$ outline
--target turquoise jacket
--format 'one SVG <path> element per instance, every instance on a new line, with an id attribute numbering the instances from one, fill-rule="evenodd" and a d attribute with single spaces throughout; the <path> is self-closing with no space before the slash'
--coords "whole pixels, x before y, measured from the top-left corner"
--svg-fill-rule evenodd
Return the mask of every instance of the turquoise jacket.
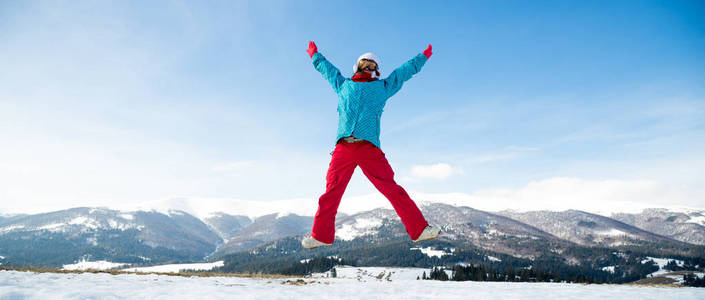
<path id="1" fill-rule="evenodd" d="M 404 82 L 410 79 L 414 74 L 418 73 L 427 60 L 426 56 L 420 53 L 395 70 L 385 79 L 367 82 L 356 82 L 342 76 L 339 70 L 329 62 L 319 53 L 315 53 L 312 58 L 314 67 L 330 82 L 339 99 L 337 108 L 339 116 L 336 143 L 341 137 L 352 136 L 369 141 L 379 148 L 380 122 L 382 112 L 387 100 L 400 90 Z"/>

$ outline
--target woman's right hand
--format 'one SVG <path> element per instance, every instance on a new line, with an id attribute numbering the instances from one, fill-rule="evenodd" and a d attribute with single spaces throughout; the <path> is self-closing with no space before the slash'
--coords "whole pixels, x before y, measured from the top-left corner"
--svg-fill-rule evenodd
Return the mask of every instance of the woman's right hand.
<path id="1" fill-rule="evenodd" d="M 307 52 L 311 58 L 317 52 L 317 48 L 316 44 L 312 41 L 309 41 L 309 49 L 308 47 Z"/>
<path id="2" fill-rule="evenodd" d="M 427 48 L 427 49 L 424 50 L 423 53 L 427 58 L 428 60 L 432 54 L 432 47 L 430 43 Z"/>

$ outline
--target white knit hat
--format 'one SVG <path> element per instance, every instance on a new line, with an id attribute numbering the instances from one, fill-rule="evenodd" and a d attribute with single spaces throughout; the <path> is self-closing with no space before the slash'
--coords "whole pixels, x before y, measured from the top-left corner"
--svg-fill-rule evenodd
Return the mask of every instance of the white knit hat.
<path id="1" fill-rule="evenodd" d="M 377 70 L 373 76 L 379 77 L 380 75 L 379 69 L 380 67 L 380 61 L 378 57 L 374 54 L 370 52 L 361 55 L 357 60 L 353 68 L 353 74 L 355 74 L 358 70 L 358 65 L 360 61 L 360 60 L 365 59 L 374 61 L 377 65 Z"/>

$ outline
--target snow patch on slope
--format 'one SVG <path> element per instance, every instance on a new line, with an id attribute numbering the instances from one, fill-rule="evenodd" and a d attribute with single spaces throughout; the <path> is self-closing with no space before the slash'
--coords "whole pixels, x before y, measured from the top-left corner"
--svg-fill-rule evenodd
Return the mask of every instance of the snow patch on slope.
<path id="1" fill-rule="evenodd" d="M 94 219 L 85 217 L 84 216 L 80 216 L 75 218 L 68 222 L 68 224 L 73 225 L 80 225 L 93 229 L 97 229 L 99 226 L 98 222 Z"/>
<path id="2" fill-rule="evenodd" d="M 12 231 L 18 229 L 22 229 L 26 226 L 22 225 L 12 225 L 8 226 L 0 228 L 0 233 L 4 233 Z"/>
<path id="3" fill-rule="evenodd" d="M 445 255 L 451 255 L 451 253 L 448 253 L 443 250 L 438 250 L 431 247 L 421 248 L 413 247 L 409 249 L 412 250 L 420 250 L 421 252 L 429 257 L 436 257 L 440 258 Z M 454 248 L 450 251 L 453 252 Z"/>
<path id="4" fill-rule="evenodd" d="M 132 223 L 126 223 L 121 220 L 112 218 L 107 220 L 107 225 L 93 218 L 83 216 L 79 216 L 72 219 L 67 222 L 59 223 L 50 223 L 34 228 L 27 228 L 23 225 L 15 225 L 4 228 L 0 228 L 0 232 L 9 231 L 17 229 L 38 230 L 46 230 L 54 232 L 64 231 L 66 226 L 80 226 L 85 228 L 94 230 L 99 229 L 116 229 L 124 231 L 125 230 L 135 228 L 141 231 L 145 226 Z"/>
<path id="5" fill-rule="evenodd" d="M 340 239 L 348 241 L 360 236 L 377 233 L 374 229 L 382 225 L 382 221 L 378 219 L 357 218 L 354 224 L 343 224 L 340 229 L 336 229 L 336 236 Z"/>
<path id="6" fill-rule="evenodd" d="M 705 226 L 705 215 L 699 215 L 695 216 L 689 216 L 690 218 L 686 221 L 684 222 L 689 223 L 694 223 L 703 226 Z"/>
<path id="7" fill-rule="evenodd" d="M 293 213 L 291 212 L 279 212 L 278 214 L 277 212 L 276 219 L 278 219 L 288 216 L 293 215 Z"/>
<path id="8" fill-rule="evenodd" d="M 501 262 L 502 260 L 498 258 L 491 256 L 488 255 L 486 256 L 489 261 L 492 261 Z"/>
<path id="9" fill-rule="evenodd" d="M 678 260 L 666 258 L 647 257 L 640 262 L 643 264 L 647 262 L 647 261 L 652 260 L 658 265 L 659 269 L 659 270 L 654 272 L 647 275 L 647 277 L 655 276 L 668 273 L 671 272 L 663 268 L 668 264 L 669 261 L 675 261 L 675 263 L 679 266 L 683 266 L 684 262 L 683 260 Z"/>
<path id="10" fill-rule="evenodd" d="M 67 224 L 63 223 L 51 223 L 53 224 L 48 224 L 40 227 L 37 229 L 42 230 L 57 231 L 61 228 Z"/>
<path id="11" fill-rule="evenodd" d="M 614 228 L 611 229 L 606 231 L 597 231 L 594 233 L 601 235 L 614 236 L 618 236 L 627 235 L 629 234 L 625 232 Z"/>

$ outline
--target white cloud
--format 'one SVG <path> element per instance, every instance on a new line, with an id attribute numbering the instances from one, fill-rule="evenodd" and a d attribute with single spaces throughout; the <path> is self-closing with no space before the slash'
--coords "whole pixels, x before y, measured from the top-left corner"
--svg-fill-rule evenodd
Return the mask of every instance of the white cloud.
<path id="1" fill-rule="evenodd" d="M 413 198 L 418 201 L 435 202 L 467 206 L 482 210 L 495 211 L 510 209 L 521 211 L 544 210 L 561 211 L 571 209 L 582 210 L 607 215 L 613 212 L 638 212 L 645 208 L 654 207 L 677 209 L 682 208 L 705 209 L 705 203 L 695 203 L 697 197 L 705 192 L 705 188 L 697 185 L 674 185 L 651 180 L 589 180 L 577 178 L 556 177 L 531 182 L 522 187 L 513 189 L 509 188 L 485 189 L 476 191 L 470 194 L 462 193 L 431 194 L 410 192 Z"/>
<path id="2" fill-rule="evenodd" d="M 704 187 L 694 186 L 676 186 L 651 180 L 591 180 L 563 177 L 555 177 L 529 183 L 519 188 L 502 188 L 478 190 L 471 193 L 428 193 L 408 191 L 412 199 L 417 203 L 442 203 L 460 206 L 466 206 L 491 212 L 509 209 L 517 211 L 527 211 L 542 210 L 561 211 L 571 209 L 576 209 L 608 216 L 615 212 L 639 212 L 645 208 L 653 207 L 677 210 L 688 209 L 705 209 L 705 202 L 693 206 L 693 198 L 705 192 Z M 181 197 L 140 204 L 139 209 L 154 209 L 165 211 L 169 209 L 180 209 L 201 217 L 217 211 L 254 217 L 277 212 L 285 212 L 311 216 L 316 213 L 318 198 L 296 198 L 273 201 L 259 201 L 225 198 Z M 341 213 L 352 214 L 377 208 L 393 209 L 388 200 L 379 192 L 360 195 L 343 197 L 339 209 Z"/>
<path id="3" fill-rule="evenodd" d="M 280 212 L 294 213 L 300 215 L 307 215 L 311 216 L 315 214 L 317 207 L 317 201 L 313 199 L 297 198 L 269 201 L 261 201 L 232 198 L 190 197 L 175 197 L 147 202 L 136 205 L 127 205 L 114 208 L 125 210 L 154 210 L 167 213 L 169 209 L 175 209 L 184 211 L 201 218 L 205 217 L 214 212 L 222 212 L 235 215 L 245 215 L 252 218 L 268 214 Z"/>
<path id="4" fill-rule="evenodd" d="M 549 210 L 556 211 L 575 209 L 609 216 L 613 212 L 639 212 L 645 208 L 653 207 L 677 210 L 690 209 L 705 210 L 705 203 L 696 201 L 698 196 L 705 193 L 705 187 L 698 185 L 669 184 L 650 180 L 588 180 L 579 178 L 555 177 L 529 183 L 517 188 L 499 188 L 478 190 L 471 193 L 427 193 L 407 190 L 415 203 L 442 203 L 473 208 L 492 212 L 509 209 L 517 211 Z M 213 212 L 223 212 L 235 215 L 246 215 L 253 218 L 267 214 L 284 212 L 312 216 L 316 213 L 318 202 L 317 196 L 302 198 L 293 198 L 271 201 L 249 200 L 234 198 L 200 197 L 174 197 L 142 202 L 138 204 L 117 202 L 102 206 L 124 210 L 154 210 L 166 212 L 170 209 L 182 210 L 199 217 L 204 217 Z M 378 192 L 360 195 L 343 197 L 339 209 L 340 213 L 352 214 L 377 208 L 393 209 L 388 200 Z M 37 213 L 69 208 L 74 206 L 52 206 L 44 204 L 39 207 L 23 206 L 2 213 Z M 90 202 L 75 205 L 94 206 Z"/>
<path id="5" fill-rule="evenodd" d="M 172 209 L 185 211 L 197 217 L 205 217 L 214 212 L 223 212 L 234 215 L 245 215 L 253 218 L 274 213 L 290 213 L 307 216 L 315 215 L 318 205 L 317 197 L 305 198 L 295 198 L 267 201 L 248 200 L 233 198 L 189 197 L 173 197 L 136 204 L 129 204 L 118 206 L 113 206 L 114 209 L 127 210 L 154 210 L 166 213 Z M 350 214 L 381 208 L 394 209 L 388 201 L 381 193 L 373 193 L 364 195 L 344 197 L 339 207 L 339 212 Z"/>
<path id="6" fill-rule="evenodd" d="M 438 163 L 430 165 L 416 165 L 412 167 L 411 172 L 414 177 L 420 178 L 424 178 L 445 179 L 454 174 L 461 174 L 464 172 L 460 169 L 452 166 L 446 163 Z"/>

